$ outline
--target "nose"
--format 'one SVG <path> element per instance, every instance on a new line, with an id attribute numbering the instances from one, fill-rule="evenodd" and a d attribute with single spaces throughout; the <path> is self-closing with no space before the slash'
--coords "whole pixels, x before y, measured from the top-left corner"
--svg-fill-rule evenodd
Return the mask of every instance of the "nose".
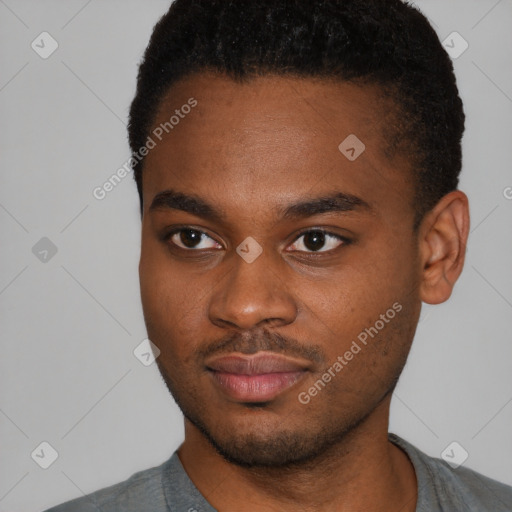
<path id="1" fill-rule="evenodd" d="M 220 327 L 234 327 L 246 330 L 259 326 L 276 327 L 282 326 L 292 323 L 297 315 L 297 306 L 288 289 L 283 273 L 280 274 L 275 261 L 272 267 L 271 255 L 264 252 L 250 264 L 236 254 L 233 255 L 229 273 L 223 277 L 220 283 L 215 289 L 209 305 L 209 317 L 211 322 Z"/>

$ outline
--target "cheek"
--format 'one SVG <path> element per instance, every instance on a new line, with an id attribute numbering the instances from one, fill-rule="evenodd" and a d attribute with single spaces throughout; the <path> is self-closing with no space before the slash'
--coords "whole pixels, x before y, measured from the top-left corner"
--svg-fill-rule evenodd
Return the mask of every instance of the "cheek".
<path id="1" fill-rule="evenodd" d="M 162 356 L 183 359 L 200 343 L 199 325 L 205 302 L 200 299 L 204 293 L 198 283 L 184 278 L 184 274 L 173 270 L 168 260 L 159 255 L 162 249 L 154 248 L 148 248 L 142 251 L 139 272 L 141 298 L 146 326 L 149 338 L 162 350 Z"/>
<path id="2" fill-rule="evenodd" d="M 418 301 L 415 292 L 417 279 L 414 260 L 411 254 L 396 254 L 395 249 L 383 247 L 382 251 L 374 250 L 358 254 L 356 258 L 331 274 L 328 279 L 303 281 L 295 286 L 296 291 L 303 290 L 298 294 L 300 307 L 303 313 L 300 322 L 305 333 L 322 339 L 330 358 L 334 359 L 350 348 L 352 342 L 360 335 L 364 339 L 366 330 L 378 323 L 377 328 L 382 327 L 382 322 L 387 320 L 384 329 L 377 330 L 387 337 L 397 338 L 403 319 L 395 317 L 393 308 L 387 316 L 386 312 L 396 303 L 408 309 Z M 386 316 L 384 320 L 380 320 L 382 315 Z"/>

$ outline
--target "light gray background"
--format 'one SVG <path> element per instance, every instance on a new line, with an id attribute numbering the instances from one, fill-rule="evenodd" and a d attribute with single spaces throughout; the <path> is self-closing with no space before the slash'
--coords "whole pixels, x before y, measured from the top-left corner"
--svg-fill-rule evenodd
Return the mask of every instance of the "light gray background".
<path id="1" fill-rule="evenodd" d="M 168 0 L 82 0 L 56 1 L 0 0 L 0 112 L 1 120 L 0 155 L 2 167 L 0 194 L 1 251 L 0 300 L 2 329 L 0 419 L 2 441 L 0 475 L 0 511 L 36 511 L 127 478 L 136 471 L 161 463 L 178 447 L 183 435 L 181 415 L 160 379 L 155 365 L 143 367 L 132 351 L 146 337 L 138 292 L 139 229 L 138 200 L 131 174 L 100 202 L 91 194 L 129 158 L 125 122 L 135 85 L 136 69 L 155 22 L 168 9 Z M 426 0 L 417 3 L 430 18 L 442 40 L 457 30 L 470 46 L 454 63 L 467 116 L 461 188 L 468 193 L 471 202 L 472 224 L 465 270 L 448 304 L 425 307 L 413 348 L 393 401 L 390 429 L 436 457 L 455 439 L 470 453 L 465 465 L 512 485 L 512 319 L 512 187 L 512 66 L 512 0 Z M 58 459 L 45 471 L 29 455 L 44 440 L 58 450 Z M 60 46 L 48 59 L 42 59 L 30 46 L 43 30 L 49 32 Z M 31 250 L 42 237 L 48 237 L 59 250 L 45 264 Z"/>

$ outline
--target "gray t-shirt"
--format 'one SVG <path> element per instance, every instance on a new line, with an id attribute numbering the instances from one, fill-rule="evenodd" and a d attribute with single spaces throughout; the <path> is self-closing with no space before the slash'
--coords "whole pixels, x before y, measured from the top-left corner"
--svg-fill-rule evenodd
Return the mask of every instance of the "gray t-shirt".
<path id="1" fill-rule="evenodd" d="M 189 478 L 175 452 L 166 462 L 159 466 L 136 473 L 125 481 L 50 509 L 45 512 L 216 512 L 214 508 L 204 498 Z M 445 462 L 439 459 L 430 457 L 396 435 L 390 433 L 388 438 L 408 455 L 414 467 L 418 483 L 418 500 L 415 512 L 512 512 L 512 487 L 498 482 L 464 467 L 453 469 Z"/>

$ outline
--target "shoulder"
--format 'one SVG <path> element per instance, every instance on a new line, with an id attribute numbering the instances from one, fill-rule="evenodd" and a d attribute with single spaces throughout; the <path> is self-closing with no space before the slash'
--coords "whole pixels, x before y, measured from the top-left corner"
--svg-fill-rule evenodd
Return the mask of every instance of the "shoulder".
<path id="1" fill-rule="evenodd" d="M 473 470 L 461 466 L 454 468 L 443 460 L 428 456 L 420 450 L 394 434 L 390 434 L 389 439 L 407 453 L 414 466 L 418 481 L 418 512 L 426 511 L 463 510 L 469 512 L 512 512 L 512 487 L 485 476 Z"/>
<path id="2" fill-rule="evenodd" d="M 162 476 L 164 469 L 171 462 L 172 458 L 161 465 L 135 473 L 131 477 L 124 481 L 54 507 L 44 512 L 116 512 L 121 511 L 132 512 L 139 512 L 143 510 L 151 510 L 155 512 L 167 510 L 162 483 Z"/>

